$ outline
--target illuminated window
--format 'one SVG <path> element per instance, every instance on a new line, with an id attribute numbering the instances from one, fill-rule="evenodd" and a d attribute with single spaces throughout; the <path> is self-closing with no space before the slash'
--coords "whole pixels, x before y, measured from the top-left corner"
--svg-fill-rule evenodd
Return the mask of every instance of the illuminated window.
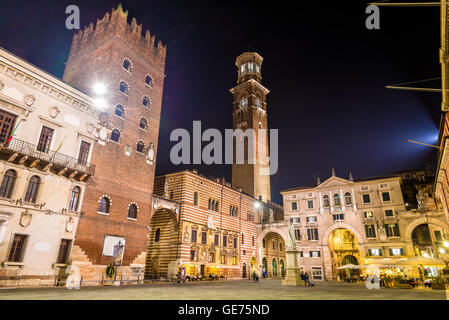
<path id="1" fill-rule="evenodd" d="M 142 102 L 143 106 L 144 106 L 148 108 L 150 105 L 150 100 L 149 98 L 145 96 L 145 98 L 144 96 Z"/>
<path id="2" fill-rule="evenodd" d="M 147 130 L 148 124 L 146 119 L 144 118 L 143 117 L 140 121 L 139 127 L 142 129 Z"/>
<path id="3" fill-rule="evenodd" d="M 252 62 L 248 62 L 248 71 L 249 73 L 253 73 L 254 71 L 254 63 Z"/>
<path id="4" fill-rule="evenodd" d="M 120 138 L 120 134 L 121 135 L 119 131 L 120 130 L 114 129 L 111 134 L 111 140 L 115 142 L 119 142 Z"/>
<path id="5" fill-rule="evenodd" d="M 137 219 L 137 206 L 135 204 L 131 204 L 128 209 L 128 218 L 135 219 Z"/>
<path id="6" fill-rule="evenodd" d="M 248 105 L 248 100 L 249 99 L 245 98 L 241 100 L 240 103 L 240 107 L 247 107 Z"/>
<path id="7" fill-rule="evenodd" d="M 233 265 L 236 265 L 237 263 L 237 257 L 235 256 L 233 256 Z"/>
<path id="8" fill-rule="evenodd" d="M 346 193 L 345 194 L 345 204 L 348 205 L 352 204 L 352 198 L 350 193 L 348 192 Z"/>
<path id="9" fill-rule="evenodd" d="M 221 255 L 221 264 L 226 264 L 226 256 L 225 255 Z"/>
<path id="10" fill-rule="evenodd" d="M 128 71 L 130 71 L 131 65 L 130 61 L 128 59 L 124 59 L 123 64 L 123 68 Z"/>
<path id="11" fill-rule="evenodd" d="M 390 256 L 403 256 L 403 249 L 401 248 L 390 248 L 389 251 Z"/>
<path id="12" fill-rule="evenodd" d="M 121 105 L 117 105 L 115 109 L 115 115 L 120 116 L 118 117 L 123 117 L 124 115 L 124 107 Z"/>
<path id="13" fill-rule="evenodd" d="M 380 249 L 368 249 L 368 256 L 382 256 L 382 250 Z"/>
<path id="14" fill-rule="evenodd" d="M 128 88 L 127 84 L 123 81 L 121 83 L 120 81 L 120 85 L 119 88 L 120 92 L 127 94 L 128 94 Z"/>
<path id="15" fill-rule="evenodd" d="M 325 207 L 329 207 L 329 197 L 328 195 L 324 195 L 323 198 L 323 206 Z"/>
<path id="16" fill-rule="evenodd" d="M 334 197 L 334 204 L 335 206 L 339 206 L 341 205 L 340 196 L 339 194 L 334 194 L 333 199 Z"/>
<path id="17" fill-rule="evenodd" d="M 153 81 L 151 77 L 152 76 L 147 75 L 145 79 L 146 86 L 147 85 L 151 87 L 153 86 Z"/>
<path id="18" fill-rule="evenodd" d="M 110 200 L 106 197 L 102 197 L 104 198 L 101 198 L 99 203 L 98 212 L 105 213 L 109 213 L 110 207 Z"/>
<path id="19" fill-rule="evenodd" d="M 365 211 L 364 213 L 364 217 L 367 218 L 372 218 L 373 216 L 373 212 L 371 211 Z"/>

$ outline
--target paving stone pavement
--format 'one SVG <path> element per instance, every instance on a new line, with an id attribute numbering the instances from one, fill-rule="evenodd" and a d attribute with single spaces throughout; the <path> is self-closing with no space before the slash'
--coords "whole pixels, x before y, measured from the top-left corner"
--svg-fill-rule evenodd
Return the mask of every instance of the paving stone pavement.
<path id="1" fill-rule="evenodd" d="M 332 282 L 316 282 L 315 287 L 283 287 L 280 280 L 265 280 L 257 282 L 241 280 L 235 281 L 200 282 L 181 284 L 153 284 L 133 286 L 108 287 L 84 287 L 79 290 L 69 290 L 65 288 L 30 288 L 0 289 L 0 300 L 33 300 L 37 299 L 50 300 L 173 300 L 310 300 L 338 300 L 342 299 L 355 300 L 446 300 L 449 296 L 444 290 L 420 289 L 397 289 L 385 288 L 368 290 L 363 284 L 352 284 Z"/>

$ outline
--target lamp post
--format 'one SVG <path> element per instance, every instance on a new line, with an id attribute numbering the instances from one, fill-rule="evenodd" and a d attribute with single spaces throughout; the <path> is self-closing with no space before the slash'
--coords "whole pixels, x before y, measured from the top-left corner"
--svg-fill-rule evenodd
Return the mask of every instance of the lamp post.
<path id="1" fill-rule="evenodd" d="M 116 282 L 116 278 L 118 270 L 118 266 L 122 265 L 121 264 L 121 258 L 123 251 L 123 247 L 124 247 L 120 239 L 119 241 L 114 247 L 113 255 L 115 271 L 114 274 L 114 283 Z"/>

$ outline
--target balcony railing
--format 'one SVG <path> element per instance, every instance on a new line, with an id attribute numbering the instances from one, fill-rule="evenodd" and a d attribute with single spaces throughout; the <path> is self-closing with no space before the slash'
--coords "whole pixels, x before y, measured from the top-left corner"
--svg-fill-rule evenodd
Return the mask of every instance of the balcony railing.
<path id="1" fill-rule="evenodd" d="M 32 159 L 41 161 L 45 163 L 50 163 L 54 166 L 66 168 L 77 172 L 81 174 L 86 174 L 92 176 L 95 171 L 95 166 L 89 163 L 66 155 L 61 153 L 50 150 L 47 152 L 42 152 L 37 149 L 37 145 L 36 145 L 14 138 L 8 143 L 0 144 L 1 148 L 13 154 L 15 153 L 26 156 Z"/>

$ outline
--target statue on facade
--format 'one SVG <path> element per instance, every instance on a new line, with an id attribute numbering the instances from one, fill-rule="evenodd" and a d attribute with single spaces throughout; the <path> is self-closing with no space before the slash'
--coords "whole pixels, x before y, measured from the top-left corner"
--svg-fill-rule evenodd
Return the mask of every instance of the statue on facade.
<path id="1" fill-rule="evenodd" d="M 426 199 L 425 195 L 422 189 L 421 188 L 418 192 L 418 194 L 416 196 L 418 204 L 418 209 L 421 213 L 422 212 L 426 211 L 425 199 Z"/>
<path id="2" fill-rule="evenodd" d="M 288 228 L 288 238 L 289 242 L 288 245 L 289 249 L 296 249 L 296 242 L 295 233 L 293 225 L 291 222 Z"/>
<path id="3" fill-rule="evenodd" d="M 164 190 L 163 197 L 165 198 L 169 198 L 168 187 L 168 182 L 166 178 L 164 186 Z"/>

